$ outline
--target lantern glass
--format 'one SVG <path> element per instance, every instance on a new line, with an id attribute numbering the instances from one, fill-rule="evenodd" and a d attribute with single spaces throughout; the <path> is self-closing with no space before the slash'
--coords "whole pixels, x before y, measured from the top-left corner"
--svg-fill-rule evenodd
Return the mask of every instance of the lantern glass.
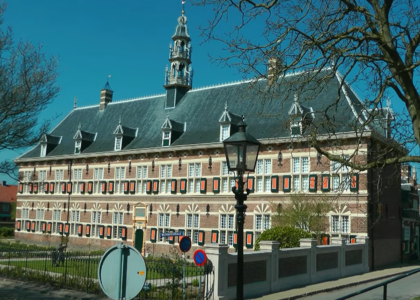
<path id="1" fill-rule="evenodd" d="M 260 146 L 259 144 L 251 143 L 247 141 L 242 142 L 224 143 L 225 151 L 226 158 L 229 171 L 244 172 L 250 172 L 254 171 L 257 159 Z"/>

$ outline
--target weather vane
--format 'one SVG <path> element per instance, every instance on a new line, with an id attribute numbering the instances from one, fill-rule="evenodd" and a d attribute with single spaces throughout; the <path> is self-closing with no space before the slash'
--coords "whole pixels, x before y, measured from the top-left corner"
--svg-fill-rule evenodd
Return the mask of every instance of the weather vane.
<path id="1" fill-rule="evenodd" d="M 185 11 L 185 0 L 182 0 L 182 15 L 184 15 Z"/>

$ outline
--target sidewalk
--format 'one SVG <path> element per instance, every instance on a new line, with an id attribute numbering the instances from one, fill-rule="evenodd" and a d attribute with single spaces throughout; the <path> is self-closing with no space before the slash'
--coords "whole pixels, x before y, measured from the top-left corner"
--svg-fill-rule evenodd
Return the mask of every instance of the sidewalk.
<path id="1" fill-rule="evenodd" d="M 303 297 L 349 287 L 382 279 L 386 280 L 388 278 L 395 276 L 400 275 L 415 269 L 420 268 L 420 264 L 401 265 L 367 273 L 360 275 L 353 276 L 331 281 L 311 285 L 303 287 L 280 292 L 253 299 L 266 300 L 274 300 L 297 299 Z"/>

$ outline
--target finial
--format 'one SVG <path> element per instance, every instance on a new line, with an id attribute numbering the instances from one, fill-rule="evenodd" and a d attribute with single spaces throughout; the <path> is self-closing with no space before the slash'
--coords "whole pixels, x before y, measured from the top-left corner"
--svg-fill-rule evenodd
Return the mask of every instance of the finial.
<path id="1" fill-rule="evenodd" d="M 226 100 L 225 105 L 225 109 L 227 112 L 228 105 Z"/>
<path id="2" fill-rule="evenodd" d="M 79 122 L 78 129 L 79 130 L 81 130 L 81 122 Z"/>
<path id="3" fill-rule="evenodd" d="M 182 15 L 186 14 L 185 13 L 185 0 L 182 0 Z"/>
<path id="4" fill-rule="evenodd" d="M 108 82 L 108 81 L 111 76 L 112 75 L 108 75 L 107 78 L 107 84 Z"/>
<path id="5" fill-rule="evenodd" d="M 294 101 L 297 102 L 298 102 L 298 96 L 296 92 L 294 95 Z"/>
<path id="6" fill-rule="evenodd" d="M 77 97 L 74 97 L 74 108 L 77 108 Z"/>
<path id="7" fill-rule="evenodd" d="M 242 120 L 243 122 L 245 117 L 244 116 L 244 115 L 241 116 Z"/>
<path id="8" fill-rule="evenodd" d="M 119 117 L 119 125 L 121 125 L 121 114 Z"/>
<path id="9" fill-rule="evenodd" d="M 169 119 L 169 111 L 167 111 L 166 116 L 167 119 Z"/>
<path id="10" fill-rule="evenodd" d="M 390 108 L 391 106 L 391 100 L 389 97 L 387 100 L 387 107 Z"/>

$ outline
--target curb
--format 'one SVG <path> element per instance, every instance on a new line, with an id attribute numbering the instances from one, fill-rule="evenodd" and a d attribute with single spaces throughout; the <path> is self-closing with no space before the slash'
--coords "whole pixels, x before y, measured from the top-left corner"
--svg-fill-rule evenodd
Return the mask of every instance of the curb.
<path id="1" fill-rule="evenodd" d="M 293 300 L 305 297 L 312 296 L 317 294 L 329 292 L 338 290 L 363 284 L 371 282 L 388 278 L 400 275 L 407 273 L 407 271 L 403 271 L 405 272 L 401 272 L 387 275 L 369 279 L 362 281 L 355 282 L 324 289 L 293 296 L 284 298 L 280 298 L 276 300 Z"/>

